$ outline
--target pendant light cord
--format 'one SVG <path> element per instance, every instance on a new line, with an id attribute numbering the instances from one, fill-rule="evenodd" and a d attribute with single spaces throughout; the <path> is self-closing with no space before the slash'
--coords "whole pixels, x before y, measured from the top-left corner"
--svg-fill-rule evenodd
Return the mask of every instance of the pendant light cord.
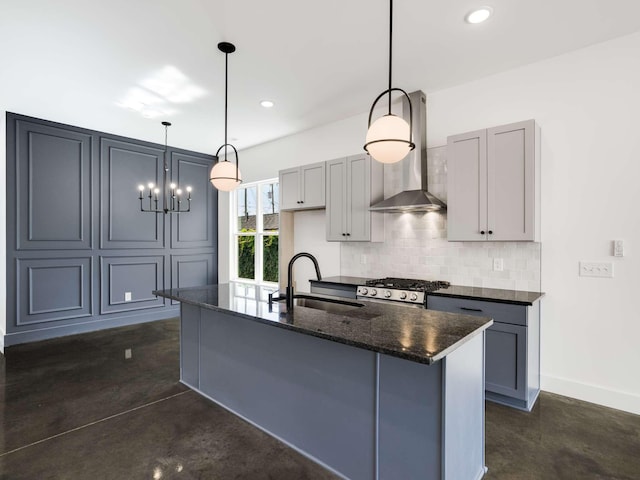
<path id="1" fill-rule="evenodd" d="M 391 100 L 392 78 L 392 43 L 393 9 L 393 0 L 390 0 L 389 33 L 389 81 L 388 106 L 389 114 L 391 114 Z"/>
<path id="2" fill-rule="evenodd" d="M 224 152 L 225 156 L 225 161 L 227 161 L 227 123 L 228 101 L 228 53 L 225 52 L 225 122 L 224 126 L 225 138 L 224 137 L 225 148 Z"/>

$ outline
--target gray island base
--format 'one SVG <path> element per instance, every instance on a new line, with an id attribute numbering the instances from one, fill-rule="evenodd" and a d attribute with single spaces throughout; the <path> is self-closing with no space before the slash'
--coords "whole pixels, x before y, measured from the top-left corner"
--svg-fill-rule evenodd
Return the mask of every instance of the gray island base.
<path id="1" fill-rule="evenodd" d="M 484 330 L 493 323 L 490 319 L 379 304 L 363 301 L 364 306 L 345 313 L 337 314 L 299 306 L 288 312 L 284 304 L 274 304 L 270 310 L 266 301 L 261 301 L 259 287 L 244 286 L 244 295 L 238 297 L 234 284 L 153 292 L 181 302 L 181 382 L 341 476 L 350 479 L 421 479 L 474 480 L 482 478 L 486 470 L 484 463 Z"/>

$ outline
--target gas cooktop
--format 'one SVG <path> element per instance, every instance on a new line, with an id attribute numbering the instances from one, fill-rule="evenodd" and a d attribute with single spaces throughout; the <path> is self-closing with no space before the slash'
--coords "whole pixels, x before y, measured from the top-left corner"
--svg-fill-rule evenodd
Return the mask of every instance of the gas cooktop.
<path id="1" fill-rule="evenodd" d="M 444 281 L 429 281 L 410 279 L 405 279 L 389 277 L 367 281 L 364 285 L 357 287 L 357 296 L 405 303 L 417 305 L 425 305 L 425 294 L 440 289 L 449 287 L 451 283 Z"/>
<path id="2" fill-rule="evenodd" d="M 451 283 L 444 281 L 431 281 L 411 279 L 406 279 L 390 277 L 385 278 L 370 280 L 366 282 L 366 286 L 371 286 L 381 288 L 392 288 L 406 290 L 428 292 L 434 291 L 443 288 L 448 288 Z"/>

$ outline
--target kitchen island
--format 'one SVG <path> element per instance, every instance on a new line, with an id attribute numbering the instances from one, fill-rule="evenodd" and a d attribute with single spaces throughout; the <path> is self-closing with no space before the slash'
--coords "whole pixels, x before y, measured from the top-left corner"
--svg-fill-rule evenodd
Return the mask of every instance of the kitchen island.
<path id="1" fill-rule="evenodd" d="M 491 319 L 360 301 L 356 305 L 331 308 L 296 306 L 289 311 L 284 303 L 267 303 L 267 291 L 255 286 L 231 283 L 211 286 L 158 291 L 154 294 L 181 302 L 181 382 L 345 478 L 360 479 L 480 479 L 484 473 L 484 332 L 492 323 Z"/>

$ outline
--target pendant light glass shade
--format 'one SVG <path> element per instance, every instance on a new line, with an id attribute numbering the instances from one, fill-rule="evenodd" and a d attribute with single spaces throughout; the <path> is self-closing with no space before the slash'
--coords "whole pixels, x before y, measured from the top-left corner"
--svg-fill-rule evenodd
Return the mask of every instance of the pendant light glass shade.
<path id="1" fill-rule="evenodd" d="M 391 113 L 392 92 L 397 91 L 404 94 L 409 104 L 410 111 L 412 110 L 411 101 L 404 90 L 397 88 L 392 88 L 392 38 L 393 16 L 393 0 L 390 0 L 389 25 L 389 69 L 388 82 L 389 88 L 381 93 L 373 103 L 369 114 L 368 129 L 364 149 L 376 160 L 382 163 L 395 163 L 401 161 L 415 146 L 412 140 L 412 124 L 408 124 L 404 119 Z M 372 114 L 378 102 L 384 95 L 388 95 L 388 113 L 372 123 Z M 410 113 L 410 122 L 413 122 L 413 115 Z"/>
<path id="2" fill-rule="evenodd" d="M 366 136 L 367 150 L 372 157 L 379 162 L 388 164 L 395 163 L 402 160 L 412 149 L 409 142 L 410 134 L 410 125 L 402 118 L 392 114 L 387 114 L 374 122 L 369 128 Z"/>
<path id="3" fill-rule="evenodd" d="M 242 181 L 241 175 L 235 164 L 228 161 L 218 161 L 212 168 L 210 174 L 210 181 L 214 187 L 221 191 L 233 191 Z"/>
<path id="4" fill-rule="evenodd" d="M 224 129 L 224 144 L 220 147 L 216 153 L 218 160 L 213 166 L 210 172 L 210 181 L 214 187 L 221 191 L 232 191 L 243 181 L 239 169 L 239 162 L 238 153 L 235 147 L 227 142 L 227 123 L 228 101 L 228 54 L 235 52 L 236 48 L 233 44 L 226 42 L 219 42 L 218 49 L 225 54 L 225 106 Z M 235 155 L 235 164 L 227 160 L 227 151 L 228 147 L 232 149 Z M 219 159 L 220 154 L 224 149 L 224 160 Z"/>

